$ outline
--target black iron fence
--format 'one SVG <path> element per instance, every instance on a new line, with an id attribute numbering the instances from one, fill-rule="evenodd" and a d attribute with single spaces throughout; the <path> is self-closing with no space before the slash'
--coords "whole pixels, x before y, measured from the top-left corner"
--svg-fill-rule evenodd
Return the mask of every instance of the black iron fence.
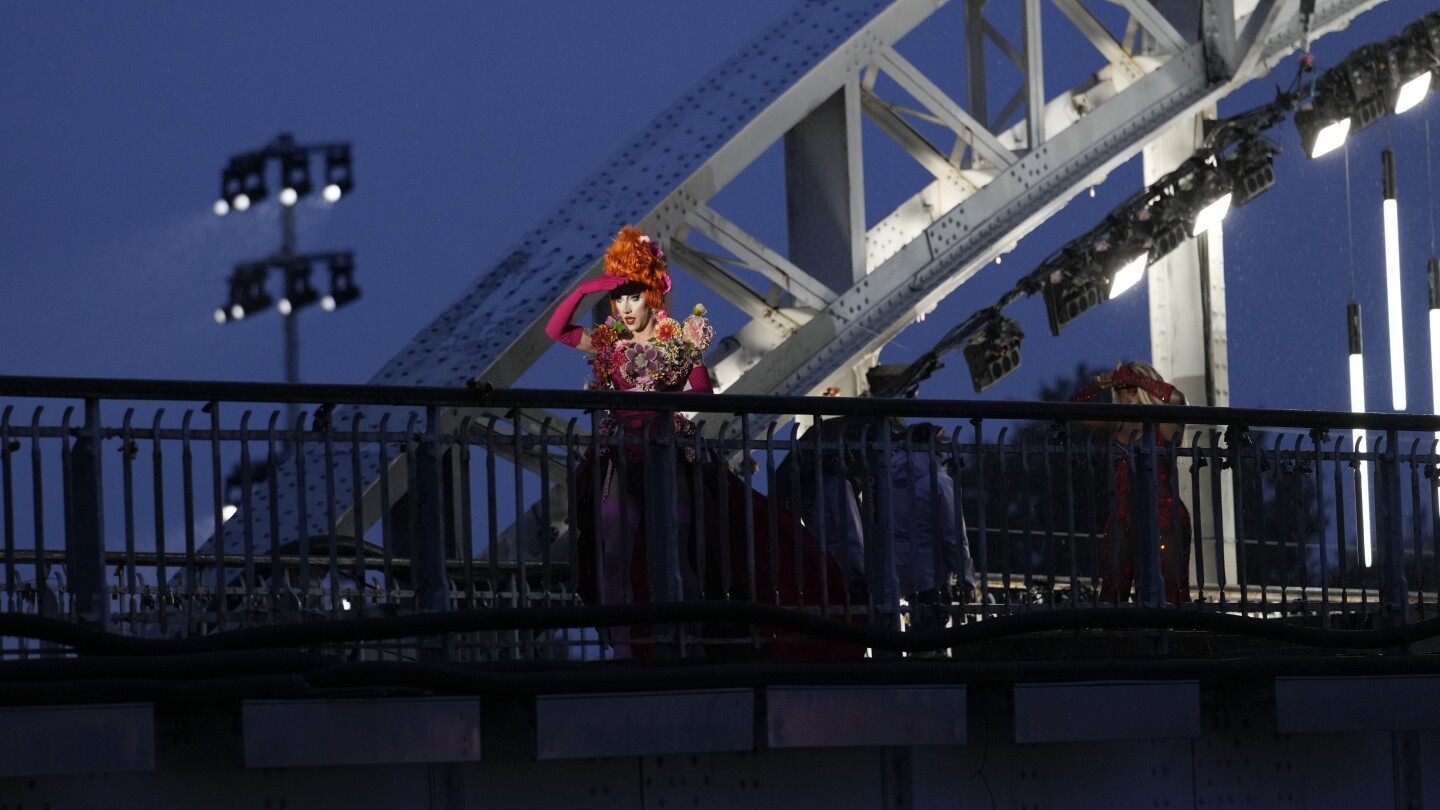
<path id="1" fill-rule="evenodd" d="M 976 626 L 1028 615 L 1029 628 L 1092 626 L 1213 627 L 1236 615 L 1314 631 L 1410 627 L 1440 612 L 1437 417 L 1177 407 L 393 388 L 0 378 L 0 624 L 5 658 L 60 654 L 111 644 L 194 645 L 210 639 L 268 632 L 268 645 L 317 647 L 359 657 L 458 660 L 702 656 L 709 658 L 849 658 L 875 650 L 946 649 Z M 280 421 L 289 402 L 306 406 L 296 425 Z"/>

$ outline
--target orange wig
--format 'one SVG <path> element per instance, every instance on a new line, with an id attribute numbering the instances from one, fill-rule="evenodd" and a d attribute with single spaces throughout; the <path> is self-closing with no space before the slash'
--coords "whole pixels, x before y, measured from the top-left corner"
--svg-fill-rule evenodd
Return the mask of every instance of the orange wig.
<path id="1" fill-rule="evenodd" d="M 621 229 L 605 254 L 605 273 L 609 275 L 627 279 L 644 287 L 644 299 L 650 310 L 657 311 L 664 308 L 666 296 L 671 288 L 667 261 L 658 243 L 650 240 L 636 227 L 628 225 Z"/>

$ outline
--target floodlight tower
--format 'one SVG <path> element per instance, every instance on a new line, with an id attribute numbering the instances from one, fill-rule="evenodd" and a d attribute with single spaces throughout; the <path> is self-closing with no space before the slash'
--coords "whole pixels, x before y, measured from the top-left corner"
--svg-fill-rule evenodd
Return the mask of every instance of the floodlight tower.
<path id="1" fill-rule="evenodd" d="M 324 157 L 324 182 L 320 196 L 333 205 L 353 190 L 349 143 L 297 144 L 291 134 L 283 133 L 259 151 L 232 156 L 222 173 L 221 192 L 212 209 L 217 216 L 246 211 L 267 197 L 266 166 L 273 161 L 279 165 L 281 184 L 277 199 L 281 207 L 281 245 L 276 253 L 264 259 L 236 264 L 229 281 L 229 300 L 213 314 L 218 324 L 242 320 L 248 315 L 262 311 L 274 303 L 282 318 L 284 333 L 285 381 L 292 384 L 300 381 L 297 312 L 317 301 L 327 313 L 356 299 L 360 292 L 353 280 L 354 262 L 350 252 L 297 255 L 294 208 L 314 187 L 310 171 L 310 157 L 313 152 Z M 329 295 L 320 296 L 311 282 L 312 265 L 317 262 L 327 263 L 331 282 Z M 283 275 L 284 293 L 277 304 L 266 289 L 271 270 Z M 290 424 L 294 425 L 299 406 L 289 406 Z"/>

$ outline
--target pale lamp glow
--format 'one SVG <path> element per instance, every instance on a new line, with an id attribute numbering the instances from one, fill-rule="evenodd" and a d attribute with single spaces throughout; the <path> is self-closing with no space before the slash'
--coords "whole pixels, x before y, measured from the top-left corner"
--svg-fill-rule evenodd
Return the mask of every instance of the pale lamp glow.
<path id="1" fill-rule="evenodd" d="M 234 198 L 233 205 L 234 210 L 241 212 L 248 210 L 251 202 L 248 195 L 241 193 Z"/>
<path id="2" fill-rule="evenodd" d="M 291 207 L 295 205 L 298 199 L 298 192 L 293 188 L 287 187 L 282 189 L 278 195 L 278 200 L 284 207 Z"/>
<path id="3" fill-rule="evenodd" d="M 336 302 L 333 296 L 329 295 L 324 295 L 320 301 L 320 305 L 323 310 L 327 312 L 333 312 L 336 308 Z"/>
<path id="4" fill-rule="evenodd" d="M 222 307 L 216 309 L 213 316 L 216 323 L 224 325 L 228 319 L 225 309 Z"/>
<path id="5" fill-rule="evenodd" d="M 1359 476 L 1359 513 L 1361 521 L 1361 543 L 1364 566 L 1371 566 L 1371 530 L 1368 463 L 1360 461 L 1357 465 Z M 1351 402 L 1351 411 L 1355 413 L 1364 413 L 1365 407 L 1364 376 L 1362 354 L 1349 354 L 1349 371 Z M 1362 451 L 1365 437 L 1365 430 L 1352 430 L 1352 438 L 1356 454 Z"/>
<path id="6" fill-rule="evenodd" d="M 1404 83 L 1397 94 L 1394 113 L 1399 114 L 1404 112 L 1419 104 L 1429 92 L 1432 78 L 1432 73 L 1428 70 Z"/>
<path id="7" fill-rule="evenodd" d="M 1405 373 L 1399 247 L 1398 222 L 1398 207 L 1395 199 L 1387 199 L 1383 201 L 1386 268 L 1387 306 L 1393 406 L 1396 411 L 1404 411 L 1407 406 L 1407 395 Z"/>
<path id="8" fill-rule="evenodd" d="M 222 522 L 228 522 L 238 511 L 238 507 L 234 504 L 227 504 L 222 507 Z"/>
<path id="9" fill-rule="evenodd" d="M 351 609 L 351 601 L 347 598 L 342 598 L 341 601 L 342 610 L 347 611 Z"/>
<path id="10" fill-rule="evenodd" d="M 329 184 L 322 190 L 322 195 L 325 200 L 333 204 L 339 201 L 342 195 L 342 192 L 339 186 L 335 184 Z"/>
<path id="11" fill-rule="evenodd" d="M 1232 198 L 1232 194 L 1228 192 L 1221 197 L 1203 208 L 1196 217 L 1191 236 L 1197 236 L 1207 231 L 1222 220 L 1228 212 Z"/>
<path id="12" fill-rule="evenodd" d="M 238 304 L 231 306 L 230 313 L 230 317 L 235 320 L 243 320 L 245 313 L 244 308 Z"/>
<path id="13" fill-rule="evenodd" d="M 277 304 L 277 311 L 282 315 L 288 316 L 292 314 L 293 308 L 289 298 L 281 298 Z"/>
<path id="14" fill-rule="evenodd" d="M 1143 276 L 1148 262 L 1148 253 L 1144 253 L 1124 264 L 1115 274 L 1107 297 L 1113 299 L 1138 283 Z"/>
<path id="15" fill-rule="evenodd" d="M 1348 135 L 1352 119 L 1346 117 L 1323 128 L 1318 134 L 1310 158 L 1317 158 L 1343 145 Z"/>
<path id="16" fill-rule="evenodd" d="M 224 216 L 229 213 L 230 209 L 229 203 L 225 199 L 221 198 L 215 201 L 212 210 L 216 216 Z"/>

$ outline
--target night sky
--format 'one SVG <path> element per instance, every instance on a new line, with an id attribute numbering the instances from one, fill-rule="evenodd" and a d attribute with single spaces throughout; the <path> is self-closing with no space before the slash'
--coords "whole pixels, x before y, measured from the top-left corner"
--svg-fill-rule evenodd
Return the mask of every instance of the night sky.
<path id="1" fill-rule="evenodd" d="M 309 382 L 363 382 L 650 119 L 795 5 L 773 0 L 710 2 L 497 0 L 406 5 L 334 1 L 301 3 L 8 3 L 0 29 L 0 250 L 0 374 L 277 381 L 283 378 L 280 317 L 270 313 L 221 327 L 212 320 L 234 263 L 266 256 L 279 245 L 279 214 L 273 198 L 247 213 L 218 218 L 210 210 L 227 157 L 261 147 L 283 130 L 303 142 L 353 142 L 355 193 L 333 207 L 311 197 L 298 208 L 300 251 L 354 250 L 362 299 L 333 314 L 310 309 L 301 315 L 302 377 Z M 1348 215 L 1344 154 L 1308 162 L 1288 121 L 1271 133 L 1286 152 L 1276 161 L 1277 187 L 1225 221 L 1232 403 L 1245 406 L 1346 409 L 1344 309 L 1353 292 L 1364 305 L 1370 407 L 1388 407 L 1380 205 L 1380 149 L 1391 143 L 1399 168 L 1411 412 L 1429 411 L 1425 263 L 1432 253 L 1434 181 L 1426 171 L 1425 119 L 1440 133 L 1433 96 L 1426 106 L 1374 125 L 1351 142 Z M 1024 367 L 983 396 L 993 399 L 1032 399 L 1042 383 L 1075 367 L 1148 355 L 1147 305 L 1141 289 L 1092 311 L 1053 339 L 1046 330 L 1043 301 L 1025 299 L 1006 311 L 1025 326 Z M 1138 158 L 1112 174 L 1093 199 L 1084 194 L 891 345 L 881 359 L 902 362 L 926 350 L 949 327 L 992 302 L 1045 256 L 1094 224 L 1140 184 Z M 1421 0 L 1390 0 L 1314 46 L 1322 70 L 1362 44 L 1389 38 L 1434 6 Z M 1047 86 L 1050 97 L 1099 65 L 1098 56 L 1047 6 Z M 783 210 L 744 177 L 717 202 L 774 245 L 783 246 Z M 1222 116 L 1262 103 L 1295 74 L 1293 56 L 1222 103 Z M 523 384 L 571 388 L 583 377 L 578 354 L 556 350 Z M 922 396 L 973 397 L 961 356 L 953 354 Z M 959 49 L 958 29 L 915 34 L 916 53 Z M 677 306 L 719 297 L 677 279 Z M 914 163 L 891 147 L 896 176 L 914 174 Z M 868 125 L 867 144 L 884 136 Z"/>

